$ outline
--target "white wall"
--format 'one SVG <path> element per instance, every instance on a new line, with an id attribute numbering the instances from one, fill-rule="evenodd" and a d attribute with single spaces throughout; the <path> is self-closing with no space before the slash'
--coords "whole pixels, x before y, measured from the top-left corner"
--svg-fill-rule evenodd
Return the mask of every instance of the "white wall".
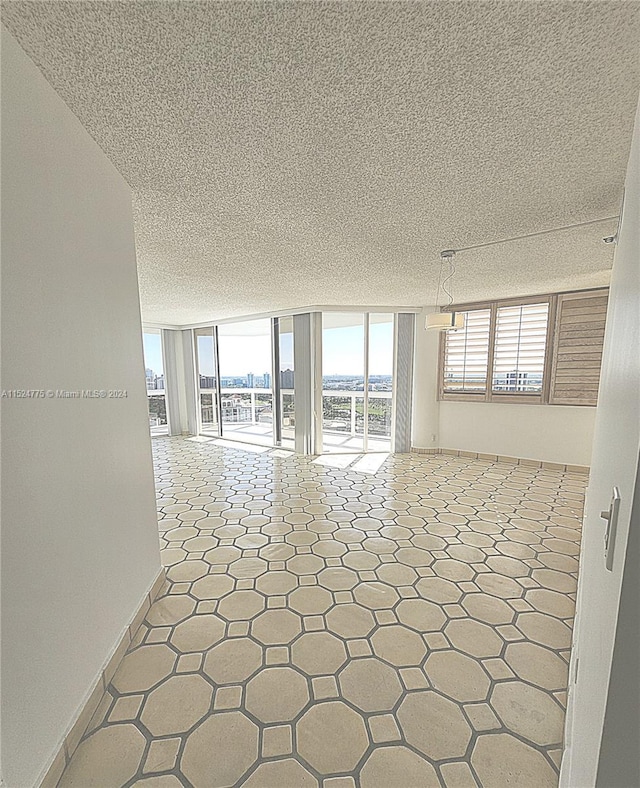
<path id="1" fill-rule="evenodd" d="M 566 464 L 589 465 L 596 409 L 592 407 L 513 404 L 490 402 L 476 402 L 438 401 L 438 356 L 440 332 L 424 330 L 426 314 L 434 309 L 428 306 L 416 318 L 415 362 L 414 379 L 412 445 L 416 448 L 443 448 L 514 457 Z"/>
<path id="2" fill-rule="evenodd" d="M 127 389 L 127 399 L 2 399 L 2 603 L 2 736 L 3 775 L 7 787 L 20 788 L 35 785 L 109 654 L 149 588 L 160 567 L 142 351 L 140 315 L 130 193 L 122 178 L 11 36 L 2 29 L 2 389 Z"/>
<path id="3" fill-rule="evenodd" d="M 439 331 L 425 330 L 425 322 L 427 314 L 434 311 L 435 307 L 429 306 L 416 315 L 416 329 L 414 351 L 414 358 L 412 432 L 412 446 L 418 448 L 439 448 L 439 403 L 437 398 L 438 390 L 438 363 Z"/>
<path id="4" fill-rule="evenodd" d="M 520 404 L 457 402 L 440 402 L 439 434 L 441 447 L 566 464 L 590 465 L 591 449 L 596 407 L 536 405 Z"/>
<path id="5" fill-rule="evenodd" d="M 610 677 L 618 690 L 626 683 L 629 693 L 638 693 L 637 662 L 633 670 L 617 675 L 611 671 L 614 643 L 633 637 L 634 627 L 617 618 L 622 584 L 633 586 L 632 579 L 625 572 L 638 573 L 638 555 L 625 563 L 640 445 L 640 115 L 639 108 L 627 173 L 625 206 L 615 255 L 608 306 L 598 405 L 595 425 L 592 463 L 584 517 L 571 675 L 578 678 L 569 689 L 566 740 L 568 746 L 562 765 L 560 785 L 575 788 L 595 785 Z M 604 545 L 605 522 L 599 512 L 608 509 L 614 485 L 619 488 L 621 499 L 612 571 L 605 568 Z M 626 757 L 638 759 L 638 750 L 636 737 Z M 638 599 L 632 607 L 625 608 L 627 617 L 638 615 Z M 610 715 L 625 714 L 627 710 L 611 708 Z"/>

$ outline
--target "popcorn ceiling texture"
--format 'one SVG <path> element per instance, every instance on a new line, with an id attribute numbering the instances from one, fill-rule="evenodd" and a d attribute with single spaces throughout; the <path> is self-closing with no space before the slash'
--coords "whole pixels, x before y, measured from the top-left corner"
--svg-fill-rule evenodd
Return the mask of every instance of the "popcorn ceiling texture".
<path id="1" fill-rule="evenodd" d="M 132 187 L 143 315 L 145 321 L 184 324 L 310 304 L 420 305 L 434 301 L 441 248 L 460 247 L 618 214 L 640 81 L 638 2 L 178 2 L 7 2 L 2 19 Z M 454 295 L 460 301 L 606 285 L 614 251 L 600 240 L 615 231 L 615 221 L 459 255 Z"/>

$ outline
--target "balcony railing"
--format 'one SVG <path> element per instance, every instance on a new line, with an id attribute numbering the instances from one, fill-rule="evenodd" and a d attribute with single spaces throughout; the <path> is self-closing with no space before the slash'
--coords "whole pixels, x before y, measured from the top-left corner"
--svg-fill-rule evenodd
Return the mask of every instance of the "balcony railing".
<path id="1" fill-rule="evenodd" d="M 364 431 L 364 391 L 357 391 L 323 390 L 323 431 L 352 435 L 362 435 Z M 391 435 L 392 391 L 368 391 L 368 434 L 372 436 L 387 437 Z"/>
<path id="2" fill-rule="evenodd" d="M 273 420 L 272 389 L 260 388 L 221 388 L 221 411 L 223 424 L 272 424 Z M 217 415 L 215 407 L 215 390 L 200 388 L 201 416 L 203 425 L 217 425 Z"/>
<path id="3" fill-rule="evenodd" d="M 259 424 L 270 425 L 273 421 L 273 389 L 255 388 L 226 388 L 221 390 L 223 424 Z M 364 391 L 322 390 L 323 426 L 325 432 L 356 436 L 364 433 Z M 392 391 L 369 391 L 368 432 L 370 436 L 391 437 Z M 204 428 L 218 424 L 213 389 L 200 388 L 200 394 L 202 423 Z M 282 428 L 293 428 L 295 423 L 294 410 L 294 390 L 282 388 Z"/>
<path id="4" fill-rule="evenodd" d="M 168 430 L 165 393 L 164 390 L 148 389 L 147 392 L 148 398 L 149 420 L 151 434 L 166 434 Z"/>

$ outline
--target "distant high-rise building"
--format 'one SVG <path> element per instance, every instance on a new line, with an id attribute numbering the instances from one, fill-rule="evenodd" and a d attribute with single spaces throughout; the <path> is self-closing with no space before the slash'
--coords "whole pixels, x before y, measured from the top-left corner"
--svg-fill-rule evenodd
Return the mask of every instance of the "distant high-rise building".
<path id="1" fill-rule="evenodd" d="M 223 422 L 242 422 L 251 421 L 251 406 L 241 400 L 241 396 L 234 396 L 222 397 L 221 402 L 222 414 Z"/>
<path id="2" fill-rule="evenodd" d="M 513 391 L 519 391 L 527 389 L 527 381 L 528 373 L 515 370 L 506 374 L 506 390 Z"/>
<path id="3" fill-rule="evenodd" d="M 215 376 L 210 376 L 200 375 L 200 388 L 207 389 L 211 389 L 215 388 Z"/>
<path id="4" fill-rule="evenodd" d="M 243 376 L 241 377 L 221 377 L 221 388 L 248 388 L 248 376 Z"/>
<path id="5" fill-rule="evenodd" d="M 164 375 L 155 375 L 153 371 L 149 368 L 145 369 L 146 377 L 146 386 L 147 390 L 164 390 Z"/>
<path id="6" fill-rule="evenodd" d="M 264 374 L 264 388 L 268 388 L 267 389 L 271 387 L 271 374 L 267 372 L 267 373 Z"/>
<path id="7" fill-rule="evenodd" d="M 248 373 L 246 377 L 246 384 L 248 388 L 254 388 L 254 386 L 255 378 L 253 373 Z"/>
<path id="8" fill-rule="evenodd" d="M 281 383 L 281 388 L 286 389 L 294 389 L 294 371 L 290 369 L 286 369 L 280 373 Z"/>

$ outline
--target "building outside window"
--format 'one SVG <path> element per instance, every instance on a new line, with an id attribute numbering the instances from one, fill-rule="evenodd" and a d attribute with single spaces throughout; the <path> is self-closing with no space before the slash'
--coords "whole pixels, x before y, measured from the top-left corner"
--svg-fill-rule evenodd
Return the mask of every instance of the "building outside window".
<path id="1" fill-rule="evenodd" d="M 168 434 L 168 426 L 164 380 L 164 365 L 161 334 L 159 330 L 145 330 L 143 334 L 143 344 L 146 384 L 149 412 L 149 426 L 151 435 Z"/>

